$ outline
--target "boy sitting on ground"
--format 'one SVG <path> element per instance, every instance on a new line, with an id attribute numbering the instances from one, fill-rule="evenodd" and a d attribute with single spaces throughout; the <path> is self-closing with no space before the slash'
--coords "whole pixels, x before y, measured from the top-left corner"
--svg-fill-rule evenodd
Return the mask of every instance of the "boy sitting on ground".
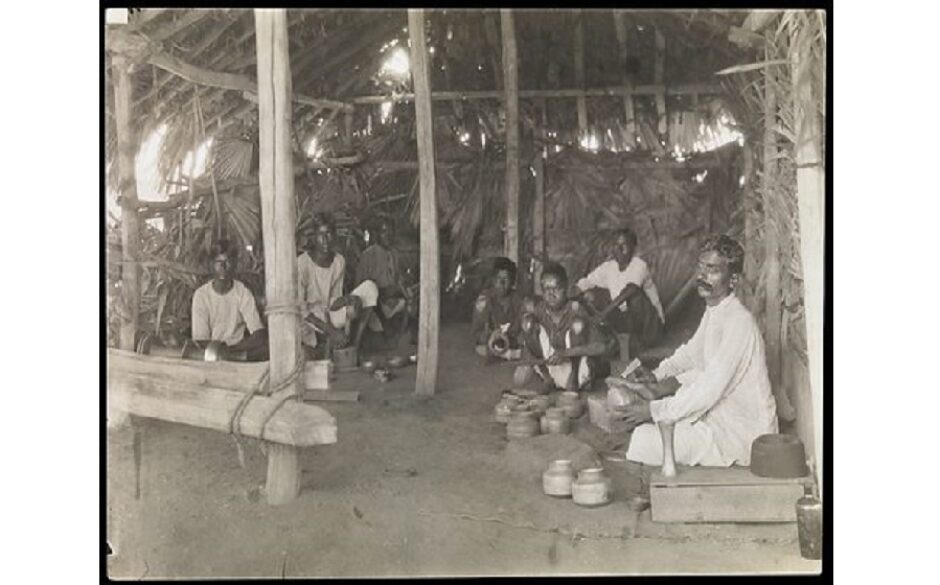
<path id="1" fill-rule="evenodd" d="M 532 366 L 521 366 L 517 371 L 517 382 L 527 377 L 526 368 L 536 373 L 548 388 L 558 388 L 571 391 L 587 390 L 595 380 L 603 380 L 610 372 L 610 358 L 616 347 L 616 341 L 594 324 L 578 301 L 567 299 L 568 282 L 567 273 L 560 264 L 550 262 L 545 265 L 540 279 L 543 296 L 528 307 L 522 318 L 523 358 L 543 362 Z"/>
<path id="2" fill-rule="evenodd" d="M 476 343 L 476 353 L 485 358 L 519 359 L 521 352 L 519 340 L 521 329 L 522 299 L 515 287 L 517 269 L 515 263 L 504 257 L 498 257 L 494 263 L 490 287 L 480 293 L 474 305 L 472 330 Z"/>

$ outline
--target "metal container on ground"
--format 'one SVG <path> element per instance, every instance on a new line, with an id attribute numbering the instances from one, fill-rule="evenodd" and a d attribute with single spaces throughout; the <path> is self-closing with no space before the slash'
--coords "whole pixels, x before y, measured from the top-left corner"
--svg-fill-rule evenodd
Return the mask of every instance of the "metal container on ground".
<path id="1" fill-rule="evenodd" d="M 582 506 L 589 507 L 601 506 L 610 503 L 612 482 L 610 478 L 604 474 L 603 468 L 589 468 L 580 471 L 577 478 L 572 484 L 572 495 L 574 502 Z"/>
<path id="2" fill-rule="evenodd" d="M 555 460 L 550 463 L 548 469 L 542 474 L 542 483 L 544 493 L 551 496 L 560 497 L 571 497 L 572 493 L 572 483 L 575 478 L 571 460 Z"/>
<path id="3" fill-rule="evenodd" d="M 822 553 L 822 502 L 808 492 L 796 502 L 796 509 L 799 541 L 801 556 L 806 559 L 815 560 L 821 559 Z"/>
<path id="4" fill-rule="evenodd" d="M 535 436 L 539 434 L 539 424 L 531 411 L 514 411 L 511 416 L 507 426 L 507 437 L 510 439 L 522 438 Z"/>

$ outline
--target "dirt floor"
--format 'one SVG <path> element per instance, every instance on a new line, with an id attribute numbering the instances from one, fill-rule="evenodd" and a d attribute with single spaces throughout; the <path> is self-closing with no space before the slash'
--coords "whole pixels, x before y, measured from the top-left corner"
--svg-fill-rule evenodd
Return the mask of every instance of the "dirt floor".
<path id="1" fill-rule="evenodd" d="M 360 390 L 359 403 L 319 403 L 337 418 L 338 443 L 303 451 L 303 490 L 296 501 L 276 508 L 266 504 L 263 492 L 266 465 L 260 442 L 243 439 L 245 468 L 241 467 L 233 438 L 222 433 L 152 420 L 141 420 L 142 452 L 139 499 L 135 499 L 132 433 L 128 427 L 108 429 L 108 537 L 113 550 L 108 569 L 113 578 L 360 576 L 646 574 L 772 572 L 776 573 L 819 572 L 820 563 L 800 558 L 796 524 L 657 524 L 650 521 L 650 511 L 630 512 L 624 498 L 642 489 L 638 467 L 606 460 L 598 454 L 629 439 L 610 436 L 589 424 L 586 412 L 570 436 L 549 435 L 508 441 L 492 410 L 503 390 L 511 386 L 512 367 L 481 365 L 471 346 L 468 325 L 454 324 L 442 329 L 438 394 L 426 399 L 414 395 L 414 366 L 395 370 L 396 379 L 382 385 L 359 371 L 338 376 L 333 388 Z M 559 454 L 573 455 L 577 465 L 601 460 L 614 480 L 614 502 L 591 510 L 541 493 L 541 471 Z"/>

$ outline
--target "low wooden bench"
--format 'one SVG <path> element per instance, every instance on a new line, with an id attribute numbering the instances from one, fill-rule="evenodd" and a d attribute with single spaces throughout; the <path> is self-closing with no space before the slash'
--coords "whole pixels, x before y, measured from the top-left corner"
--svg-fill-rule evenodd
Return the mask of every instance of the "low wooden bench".
<path id="1" fill-rule="evenodd" d="M 810 477 L 787 479 L 767 478 L 754 475 L 748 467 L 733 466 L 729 468 L 706 467 L 696 466 L 691 467 L 679 466 L 677 476 L 670 478 L 664 477 L 660 471 L 653 472 L 650 479 L 651 519 L 656 522 L 670 523 L 721 522 L 796 522 L 795 504 L 804 492 L 804 485 L 811 483 Z"/>

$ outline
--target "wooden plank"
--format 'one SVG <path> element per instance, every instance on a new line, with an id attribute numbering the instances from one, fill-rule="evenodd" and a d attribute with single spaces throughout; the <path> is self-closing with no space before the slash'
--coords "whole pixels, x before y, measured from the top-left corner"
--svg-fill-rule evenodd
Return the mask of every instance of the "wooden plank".
<path id="1" fill-rule="evenodd" d="M 663 86 L 664 82 L 664 72 L 666 43 L 665 36 L 661 33 L 659 29 L 655 29 L 655 36 L 654 84 Z M 657 116 L 657 126 L 658 132 L 661 137 L 668 134 L 668 121 L 665 98 L 666 94 L 665 90 L 655 93 Z"/>
<path id="2" fill-rule="evenodd" d="M 584 34 L 583 15 L 580 10 L 575 10 L 573 16 L 575 20 L 574 27 L 574 62 L 575 82 L 576 88 L 583 89 L 585 86 L 584 63 Z M 588 129 L 588 119 L 585 95 L 577 96 L 577 113 L 579 136 L 579 141 L 587 135 Z"/>
<path id="3" fill-rule="evenodd" d="M 286 17 L 285 9 L 255 9 L 259 112 L 259 175 L 262 229 L 265 263 L 265 289 L 268 307 L 279 307 L 277 311 L 268 311 L 270 367 L 270 383 L 275 386 L 285 383 L 305 358 L 301 347 L 299 314 L 296 309 L 298 299 L 295 237 L 296 215 L 294 192 L 294 175 L 291 139 L 291 77 Z M 273 505 L 289 502 L 298 496 L 300 488 L 299 451 L 295 448 L 278 448 L 268 453 L 268 469 L 265 492 L 269 503 Z M 302 377 L 298 377 L 285 388 L 291 395 L 302 395 Z"/>
<path id="4" fill-rule="evenodd" d="M 823 425 L 823 335 L 825 232 L 825 206 L 826 180 L 822 146 L 824 131 L 817 113 L 817 100 L 812 87 L 812 75 L 800 75 L 802 60 L 811 58 L 808 48 L 804 53 L 793 47 L 800 47 L 795 29 L 791 41 L 791 63 L 793 90 L 793 113 L 796 131 L 797 190 L 799 210 L 799 228 L 804 288 L 804 309 L 811 389 L 813 398 L 815 469 L 819 488 L 818 493 L 823 495 L 823 453 L 822 449 Z M 824 63 L 820 63 L 823 73 L 825 72 Z"/>
<path id="5" fill-rule="evenodd" d="M 303 395 L 303 401 L 307 402 L 312 401 L 347 402 L 357 402 L 359 399 L 359 391 L 329 390 L 307 390 Z"/>
<path id="6" fill-rule="evenodd" d="M 420 9 L 408 9 L 408 15 L 412 72 L 416 97 L 415 101 L 420 190 L 420 284 L 418 358 L 416 380 L 416 394 L 434 395 L 438 371 L 438 358 L 440 283 L 440 268 L 437 199 L 435 188 L 435 173 L 430 82 L 424 24 L 424 11 Z"/>
<path id="7" fill-rule="evenodd" d="M 720 85 L 700 83 L 698 84 L 681 84 L 670 86 L 659 84 L 649 84 L 630 86 L 617 86 L 585 89 L 581 88 L 528 90 L 519 89 L 519 99 L 566 99 L 584 97 L 652 96 L 662 93 L 669 95 L 720 95 L 722 91 Z M 480 90 L 478 91 L 436 91 L 431 94 L 432 101 L 449 100 L 474 100 L 487 99 L 502 100 L 505 92 L 493 90 Z M 400 93 L 402 94 L 361 96 L 350 99 L 349 104 L 380 104 L 386 102 L 414 102 L 414 93 Z"/>
<path id="8" fill-rule="evenodd" d="M 651 519 L 655 522 L 668 523 L 719 522 L 796 522 L 795 504 L 803 494 L 803 487 L 797 484 L 762 485 L 692 486 L 672 487 L 650 486 Z"/>
<path id="9" fill-rule="evenodd" d="M 518 69 L 515 30 L 512 10 L 501 9 L 502 63 L 504 76 L 506 123 L 506 164 L 505 173 L 506 217 L 504 249 L 506 257 L 518 264 L 519 260 L 519 222 L 520 170 L 519 143 L 520 139 L 519 126 Z"/>
<path id="10" fill-rule="evenodd" d="M 140 298 L 138 255 L 140 224 L 137 208 L 138 203 L 135 172 L 135 159 L 138 143 L 133 122 L 133 114 L 131 110 L 132 86 L 129 69 L 131 63 L 126 59 L 115 56 L 112 62 L 115 95 L 114 99 L 117 145 L 117 170 L 119 174 L 119 190 L 122 208 L 121 215 L 122 272 L 121 295 L 123 302 L 119 344 L 122 349 L 134 350 Z"/>
<path id="11" fill-rule="evenodd" d="M 651 473 L 650 480 L 650 486 L 699 486 L 714 485 L 718 486 L 727 485 L 761 485 L 794 484 L 802 485 L 808 481 L 809 477 L 797 478 L 768 478 L 755 475 L 751 472 L 749 467 L 739 466 L 722 467 L 690 466 L 679 465 L 677 476 L 670 478 L 664 477 L 658 470 Z"/>
<path id="12" fill-rule="evenodd" d="M 265 376 L 269 367 L 269 362 L 235 362 L 231 361 L 207 362 L 137 354 L 138 353 L 110 348 L 107 351 L 107 363 L 108 371 L 152 376 L 169 381 L 178 381 L 184 383 L 218 387 L 238 391 L 253 391 Z M 304 368 L 304 388 L 308 390 L 328 390 L 332 363 L 328 360 L 305 361 Z"/>
<path id="13" fill-rule="evenodd" d="M 163 380 L 148 376 L 114 372 L 109 373 L 108 395 L 111 405 L 130 414 L 224 432 L 229 432 L 233 415 L 245 396 L 244 392 Z M 271 416 L 264 428 L 264 440 L 296 447 L 336 443 L 337 427 L 335 419 L 321 407 L 305 404 L 297 399 L 289 400 L 279 407 L 277 398 L 256 395 L 248 402 L 240 419 L 239 432 L 245 436 L 262 439 L 262 424 Z"/>

